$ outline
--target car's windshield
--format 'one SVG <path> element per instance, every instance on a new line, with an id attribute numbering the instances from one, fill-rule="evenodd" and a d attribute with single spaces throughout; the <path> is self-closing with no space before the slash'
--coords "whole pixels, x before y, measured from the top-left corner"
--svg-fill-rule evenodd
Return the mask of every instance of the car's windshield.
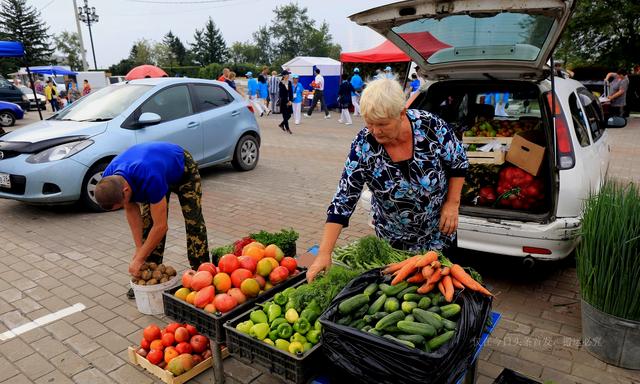
<path id="1" fill-rule="evenodd" d="M 57 120 L 88 121 L 106 121 L 114 118 L 120 114 L 143 94 L 149 90 L 153 86 L 138 84 L 123 84 L 110 86 L 88 95 L 79 100 L 55 115 L 52 119 Z"/>
<path id="2" fill-rule="evenodd" d="M 25 86 L 20 86 L 19 88 L 22 92 L 23 94 L 28 95 L 32 95 L 32 93 L 33 91 L 29 88 Z"/>
<path id="3" fill-rule="evenodd" d="M 456 61 L 481 60 L 493 60 L 498 59 L 535 61 L 547 39 L 554 22 L 554 18 L 550 16 L 503 12 L 505 13 L 474 15 L 453 15 L 439 19 L 427 18 L 412 21 L 392 28 L 393 31 L 432 64 Z"/>

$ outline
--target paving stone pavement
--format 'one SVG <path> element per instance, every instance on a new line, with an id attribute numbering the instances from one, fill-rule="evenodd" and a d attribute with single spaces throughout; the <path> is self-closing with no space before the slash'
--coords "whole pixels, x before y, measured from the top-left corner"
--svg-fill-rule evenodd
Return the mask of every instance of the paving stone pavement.
<path id="1" fill-rule="evenodd" d="M 8 200 L 0 201 L 0 333 L 39 317 L 77 303 L 85 304 L 86 310 L 0 343 L 0 382 L 73 383 L 153 383 L 153 377 L 128 363 L 126 348 L 139 340 L 142 328 L 153 321 L 163 326 L 169 318 L 143 315 L 136 310 L 135 303 L 126 299 L 128 262 L 134 250 L 123 212 L 92 214 L 75 207 L 35 207 Z M 323 120 L 319 113 L 292 128 L 294 135 L 283 134 L 277 127 L 279 115 L 260 119 L 263 137 L 260 163 L 254 171 L 239 174 L 226 164 L 203 171 L 203 206 L 211 247 L 223 245 L 254 231 L 294 227 L 299 233 L 298 254 L 319 241 L 325 216 L 324 212 L 334 192 L 349 145 L 362 121 L 356 117 L 353 126 L 338 125 L 335 111 L 331 120 Z M 513 269 L 514 261 L 487 255 L 469 257 L 469 262 L 482 272 L 497 295 L 494 308 L 504 316 L 480 357 L 477 383 L 490 383 L 506 367 L 541 379 L 562 383 L 640 383 L 640 372 L 615 368 L 599 361 L 580 346 L 580 306 L 574 262 L 570 259 L 543 268 L 535 273 Z M 640 183 L 640 119 L 632 119 L 627 128 L 608 131 L 612 154 L 611 174 L 623 179 Z M 176 200 L 172 198 L 165 261 L 179 269 L 186 268 L 184 223 Z M 277 379 L 237 360 L 227 359 L 225 365 L 230 383 L 277 383 Z M 358 210 L 340 239 L 341 245 L 371 233 L 362 210 Z M 207 372 L 194 379 L 196 383 L 213 383 L 213 373 Z"/>

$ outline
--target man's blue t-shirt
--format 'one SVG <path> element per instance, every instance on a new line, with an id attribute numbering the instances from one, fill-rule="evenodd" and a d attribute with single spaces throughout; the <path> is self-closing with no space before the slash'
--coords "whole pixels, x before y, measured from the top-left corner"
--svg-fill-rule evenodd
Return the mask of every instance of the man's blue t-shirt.
<path id="1" fill-rule="evenodd" d="M 352 77 L 350 82 L 353 87 L 355 91 L 360 92 L 362 88 L 363 84 L 362 78 L 357 74 L 354 74 Z M 355 92 L 352 92 L 352 96 L 356 96 Z"/>
<path id="2" fill-rule="evenodd" d="M 304 89 L 302 85 L 299 83 L 297 83 L 295 87 L 294 85 L 293 92 L 294 98 L 292 102 L 295 103 L 301 103 L 303 98 L 303 93 Z"/>
<path id="3" fill-rule="evenodd" d="M 258 89 L 258 81 L 254 78 L 252 78 L 248 80 L 248 90 L 249 96 L 256 96 Z"/>
<path id="4" fill-rule="evenodd" d="M 420 80 L 418 79 L 413 79 L 410 84 L 411 88 L 411 92 L 414 92 L 419 90 L 420 86 Z"/>
<path id="5" fill-rule="evenodd" d="M 268 96 L 268 88 L 267 83 L 263 83 L 259 82 L 258 87 L 258 97 L 264 99 L 266 99 Z"/>
<path id="6" fill-rule="evenodd" d="M 103 173 L 103 177 L 114 175 L 119 175 L 125 178 L 132 190 L 131 202 L 142 203 L 158 203 L 165 197 L 169 190 L 169 186 L 176 184 L 180 181 L 184 173 L 184 150 L 179 146 L 171 143 L 161 142 L 151 142 L 134 145 L 113 159 Z"/>

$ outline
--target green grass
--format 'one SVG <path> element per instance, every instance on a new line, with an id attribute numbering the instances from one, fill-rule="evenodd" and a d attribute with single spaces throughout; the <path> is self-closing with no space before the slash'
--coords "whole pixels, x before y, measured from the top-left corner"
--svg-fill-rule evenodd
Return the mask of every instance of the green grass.
<path id="1" fill-rule="evenodd" d="M 582 240 L 577 251 L 577 271 L 583 299 L 596 308 L 606 313 L 626 319 L 640 321 L 640 189 L 634 184 L 621 185 L 608 180 L 597 195 L 593 195 L 587 200 L 582 225 Z"/>

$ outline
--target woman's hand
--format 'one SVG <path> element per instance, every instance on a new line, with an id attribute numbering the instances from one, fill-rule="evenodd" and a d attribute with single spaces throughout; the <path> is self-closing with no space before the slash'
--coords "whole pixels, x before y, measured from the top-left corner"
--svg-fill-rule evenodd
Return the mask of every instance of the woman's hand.
<path id="1" fill-rule="evenodd" d="M 441 212 L 439 229 L 442 233 L 446 235 L 450 235 L 454 233 L 457 229 L 458 225 L 459 207 L 459 203 L 446 201 L 441 208 Z"/>
<path id="2" fill-rule="evenodd" d="M 327 271 L 331 264 L 331 254 L 318 254 L 315 259 L 311 266 L 308 268 L 306 276 L 309 283 L 313 281 L 317 275 L 319 273 L 323 271 Z"/>

